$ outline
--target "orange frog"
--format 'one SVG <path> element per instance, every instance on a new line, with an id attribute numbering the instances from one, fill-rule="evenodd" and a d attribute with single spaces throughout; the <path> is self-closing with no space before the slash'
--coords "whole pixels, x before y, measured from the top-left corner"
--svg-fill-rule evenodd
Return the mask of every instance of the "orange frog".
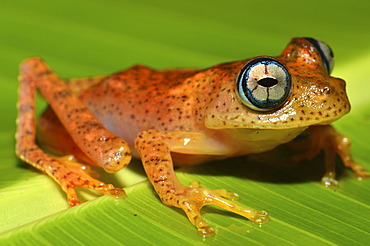
<path id="1" fill-rule="evenodd" d="M 175 69 L 159 71 L 138 65 L 112 75 L 63 81 L 39 58 L 30 58 L 21 64 L 16 143 L 16 153 L 20 158 L 53 178 L 67 194 L 70 207 L 80 204 L 74 187 L 93 189 L 105 194 L 124 196 L 124 190 L 92 178 L 88 168 L 76 161 L 101 167 L 109 173 L 116 172 L 129 164 L 132 155 L 140 157 L 147 175 L 163 203 L 183 209 L 200 235 L 213 235 L 214 231 L 202 218 L 200 210 L 204 205 L 212 204 L 238 214 L 256 223 L 266 223 L 269 218 L 265 211 L 247 209 L 228 200 L 239 198 L 235 193 L 224 189 L 210 190 L 201 187 L 195 182 L 189 187 L 179 182 L 174 171 L 174 165 L 193 165 L 212 160 L 264 152 L 290 141 L 305 131 L 312 135 L 306 154 L 300 154 L 297 159 L 311 159 L 321 151 L 325 150 L 326 172 L 322 179 L 324 184 L 336 186 L 334 156 L 338 153 L 345 165 L 353 170 L 358 177 L 368 177 L 369 173 L 351 159 L 349 140 L 335 131 L 329 124 L 349 112 L 350 106 L 345 90 L 345 81 L 329 76 L 334 64 L 332 50 L 323 42 L 310 38 L 293 38 L 279 57 L 262 56 L 240 61 L 225 63 L 201 70 L 191 69 Z M 51 105 L 39 120 L 37 128 L 38 140 L 36 144 L 35 103 L 35 92 L 37 88 Z M 70 156 L 66 158 L 51 156 L 42 151 L 39 145 L 57 156 Z"/>

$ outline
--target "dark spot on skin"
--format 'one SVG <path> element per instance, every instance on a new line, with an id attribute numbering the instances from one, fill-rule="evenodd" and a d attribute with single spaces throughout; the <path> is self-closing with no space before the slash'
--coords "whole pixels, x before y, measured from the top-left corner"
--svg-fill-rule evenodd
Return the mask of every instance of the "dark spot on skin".
<path id="1" fill-rule="evenodd" d="M 35 108 L 31 105 L 27 104 L 28 105 L 23 105 L 19 107 L 19 112 L 22 113 L 26 113 L 33 110 Z"/>
<path id="2" fill-rule="evenodd" d="M 73 94 L 68 90 L 62 90 L 57 92 L 56 91 L 53 95 L 53 97 L 55 100 L 62 99 L 63 99 L 67 97 L 69 97 Z"/>
<path id="3" fill-rule="evenodd" d="M 43 71 L 42 71 L 36 74 L 38 75 L 35 76 L 40 77 L 41 77 L 45 75 L 50 75 L 54 73 L 50 70 L 45 70 Z"/>
<path id="4" fill-rule="evenodd" d="M 101 124 L 97 122 L 90 121 L 86 121 L 85 123 L 84 121 L 84 124 L 79 126 L 78 128 L 96 128 L 101 126 Z"/>
<path id="5" fill-rule="evenodd" d="M 38 150 L 38 148 L 29 147 L 31 148 L 26 148 L 21 151 L 23 154 L 24 155 L 29 154 L 27 153 L 32 152 Z"/>
<path id="6" fill-rule="evenodd" d="M 26 136 L 27 135 L 32 135 L 33 133 L 34 132 L 28 129 L 25 131 Z"/>

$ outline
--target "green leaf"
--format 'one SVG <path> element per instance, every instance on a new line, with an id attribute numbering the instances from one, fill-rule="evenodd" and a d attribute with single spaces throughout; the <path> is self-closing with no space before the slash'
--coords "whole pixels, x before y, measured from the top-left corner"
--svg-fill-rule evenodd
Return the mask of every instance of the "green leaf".
<path id="1" fill-rule="evenodd" d="M 158 68 L 175 67 L 205 67 L 222 62 L 260 55 L 277 55 L 293 36 L 311 36 L 325 41 L 334 49 L 336 60 L 334 75 L 346 79 L 353 111 L 334 125 L 353 140 L 353 158 L 370 171 L 369 143 L 370 133 L 370 103 L 369 99 L 370 81 L 367 71 L 370 66 L 370 30 L 368 14 L 369 1 L 313 1 L 301 5 L 294 1 L 243 1 L 239 0 L 221 1 L 137 1 L 59 0 L 49 1 L 1 0 L 0 5 L 0 89 L 3 93 L 0 99 L 0 111 L 2 115 L 0 123 L 0 245 L 81 244 L 116 244 L 227 245 L 237 244 L 259 245 L 366 245 L 370 239 L 369 225 L 370 191 L 369 180 L 358 181 L 350 170 L 339 168 L 340 186 L 336 189 L 324 188 L 319 182 L 323 169 L 322 157 L 290 168 L 268 161 L 242 157 L 200 166 L 178 169 L 177 174 L 184 185 L 196 179 L 204 187 L 212 189 L 225 188 L 237 192 L 241 198 L 237 203 L 244 206 L 268 211 L 271 217 L 270 223 L 259 226 L 241 217 L 211 206 L 202 209 L 204 217 L 217 231 L 217 236 L 209 238 L 200 238 L 181 210 L 163 206 L 146 178 L 139 161 L 134 161 L 129 167 L 115 174 L 102 174 L 102 179 L 119 187 L 126 187 L 127 198 L 118 200 L 108 196 L 99 197 L 73 208 L 68 208 L 65 195 L 51 179 L 18 160 L 14 153 L 14 140 L 16 109 L 18 64 L 28 56 L 41 56 L 63 77 L 69 78 L 109 73 L 140 63 Z M 96 193 L 81 191 L 82 196 L 89 200 L 96 197 Z M 39 103 L 39 111 L 46 103 Z"/>

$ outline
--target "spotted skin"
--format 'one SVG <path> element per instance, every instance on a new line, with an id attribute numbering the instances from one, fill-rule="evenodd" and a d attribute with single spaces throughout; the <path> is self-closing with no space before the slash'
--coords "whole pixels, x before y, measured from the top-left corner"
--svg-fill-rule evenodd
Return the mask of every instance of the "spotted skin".
<path id="1" fill-rule="evenodd" d="M 66 112 L 59 118 L 70 134 L 74 141 L 91 159 L 100 164 L 106 171 L 113 172 L 127 165 L 131 156 L 129 151 L 123 153 L 122 149 L 128 150 L 127 143 L 108 131 L 104 127 L 87 108 L 55 74 L 38 58 L 34 58 L 26 61 L 22 64 L 21 70 L 18 107 L 19 115 L 17 121 L 18 128 L 16 136 L 17 141 L 16 152 L 19 157 L 37 168 L 45 172 L 59 183 L 68 196 L 69 205 L 73 206 L 80 203 L 75 192 L 75 186 L 97 190 L 105 194 L 107 193 L 114 194 L 118 196 L 124 196 L 123 190 L 93 179 L 84 171 L 85 167 L 76 165 L 66 165 L 66 162 L 61 161 L 46 154 L 39 148 L 35 141 L 35 121 L 34 117 L 35 99 L 35 92 L 36 88 L 40 90 L 41 94 L 50 102 L 56 112 L 61 111 Z"/>
<path id="2" fill-rule="evenodd" d="M 21 66 L 19 100 L 18 108 L 17 153 L 19 157 L 47 174 L 57 181 L 66 192 L 71 206 L 79 203 L 74 188 L 78 186 L 123 196 L 124 191 L 92 178 L 93 173 L 83 164 L 79 164 L 75 161 L 98 166 L 109 172 L 119 171 L 129 163 L 131 154 L 141 158 L 146 174 L 164 204 L 183 209 L 200 235 L 207 236 L 213 235 L 214 231 L 202 218 L 200 210 L 204 205 L 212 204 L 238 214 L 256 223 L 266 223 L 269 219 L 266 212 L 242 207 L 230 201 L 239 197 L 233 192 L 222 189 L 212 191 L 201 187 L 196 182 L 189 186 L 182 185 L 175 176 L 174 166 L 193 165 L 212 160 L 264 152 L 290 141 L 305 131 L 313 136 L 304 146 L 309 148 L 305 153 L 295 156 L 296 160 L 310 159 L 324 149 L 327 173 L 323 177 L 324 185 L 336 185 L 335 172 L 335 155 L 339 154 L 346 166 L 354 170 L 357 177 L 368 177 L 369 173 L 352 160 L 349 140 L 335 131 L 329 124 L 349 112 L 350 106 L 345 91 L 345 82 L 328 74 L 320 58 L 320 53 L 304 38 L 294 38 L 280 55 L 272 58 L 283 64 L 291 74 L 292 86 L 290 95 L 284 104 L 272 111 L 261 112 L 248 108 L 237 95 L 236 84 L 240 71 L 252 59 L 220 64 L 204 70 L 188 69 L 179 69 L 159 71 L 139 65 L 111 75 L 68 80 L 64 82 L 39 58 L 28 59 Z M 35 139 L 34 101 L 37 88 L 51 105 L 37 123 L 37 145 Z M 39 146 L 59 156 L 65 155 L 69 158 L 55 158 L 44 153 Z"/>

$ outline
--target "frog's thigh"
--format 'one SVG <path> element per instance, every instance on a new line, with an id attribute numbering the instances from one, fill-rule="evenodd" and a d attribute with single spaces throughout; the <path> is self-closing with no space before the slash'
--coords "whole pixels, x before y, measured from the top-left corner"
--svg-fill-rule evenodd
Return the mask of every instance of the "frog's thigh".
<path id="1" fill-rule="evenodd" d="M 45 150 L 55 155 L 60 156 L 72 155 L 80 162 L 92 165 L 96 165 L 96 163 L 89 158 L 85 153 L 81 151 L 79 147 L 75 144 L 73 140 L 55 114 L 51 107 L 48 107 L 43 113 L 39 119 L 37 123 L 37 132 L 36 130 L 37 138 L 37 143 Z"/>
<path id="2" fill-rule="evenodd" d="M 46 98 L 68 133 L 81 150 L 98 165 L 103 168 L 108 172 L 115 172 L 121 169 L 127 165 L 132 157 L 127 143 L 106 129 L 84 104 L 77 98 L 63 81 L 39 58 L 32 58 L 24 62 L 21 67 L 21 78 L 29 82 L 35 83 L 36 88 L 40 90 L 41 94 Z"/>
<path id="3" fill-rule="evenodd" d="M 176 138 L 183 141 L 178 132 L 173 133 L 169 132 L 162 132 L 151 130 L 139 133 L 135 141 L 135 145 L 141 157 L 146 173 L 163 203 L 169 206 L 174 206 L 183 209 L 187 215 L 191 223 L 197 227 L 199 234 L 207 236 L 213 235 L 214 231 L 203 219 L 200 213 L 200 209 L 206 205 L 212 204 L 238 214 L 247 218 L 256 223 L 264 223 L 268 221 L 268 216 L 266 212 L 253 210 L 242 207 L 226 199 L 234 199 L 239 197 L 233 192 L 223 189 L 211 191 L 204 188 L 200 188 L 196 185 L 192 187 L 185 186 L 179 182 L 174 172 L 172 160 L 170 153 L 170 146 L 180 146 L 176 142 Z M 201 139 L 199 133 L 194 133 L 193 139 Z M 191 133 L 187 132 L 183 134 L 192 137 Z"/>

